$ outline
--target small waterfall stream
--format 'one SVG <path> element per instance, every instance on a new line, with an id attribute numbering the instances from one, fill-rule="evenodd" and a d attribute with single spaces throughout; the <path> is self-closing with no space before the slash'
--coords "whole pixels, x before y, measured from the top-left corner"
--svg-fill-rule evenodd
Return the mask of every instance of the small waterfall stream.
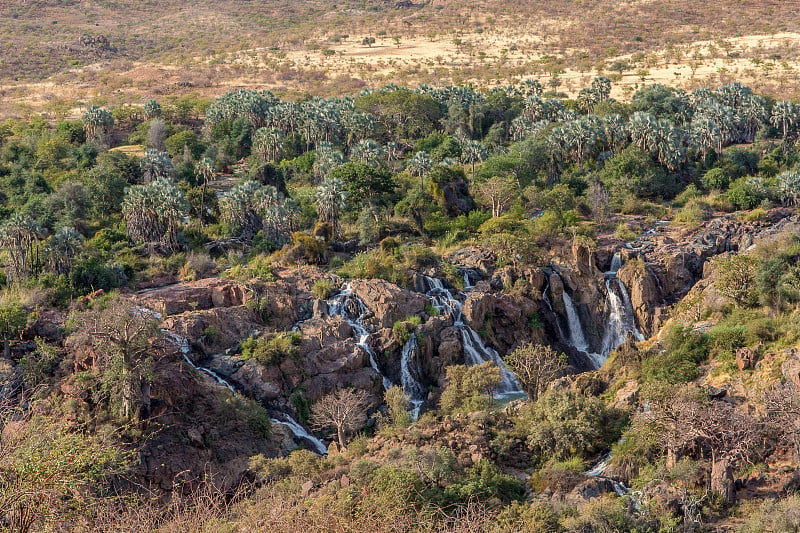
<path id="1" fill-rule="evenodd" d="M 162 331 L 168 339 L 176 345 L 182 354 L 184 361 L 196 370 L 209 376 L 217 383 L 225 387 L 232 392 L 237 397 L 239 394 L 234 386 L 212 370 L 195 364 L 189 356 L 191 352 L 191 347 L 187 339 L 170 330 L 162 329 Z M 327 448 L 322 441 L 312 435 L 288 414 L 282 413 L 283 420 L 271 418 L 271 422 L 286 426 L 293 434 L 298 439 L 309 443 L 314 451 L 322 455 L 327 454 Z"/>
<path id="2" fill-rule="evenodd" d="M 462 303 L 454 297 L 452 293 L 444 286 L 442 280 L 425 276 L 426 285 L 428 290 L 426 294 L 431 300 L 434 306 L 440 313 L 451 316 L 461 335 L 464 359 L 467 366 L 472 366 L 490 361 L 495 363 L 500 369 L 501 382 L 497 390 L 498 395 L 504 396 L 524 394 L 516 377 L 505 365 L 497 352 L 485 344 L 478 333 L 464 322 L 462 314 Z"/>
<path id="3" fill-rule="evenodd" d="M 341 291 L 327 301 L 330 315 L 343 317 L 348 323 L 356 334 L 357 341 L 357 345 L 361 348 L 368 354 L 371 367 L 381 376 L 384 390 L 389 388 L 394 385 L 383 373 L 378 364 L 374 352 L 368 343 L 370 334 L 363 322 L 370 311 L 363 302 L 353 291 L 349 283 L 343 286 Z"/>
<path id="4" fill-rule="evenodd" d="M 401 361 L 401 373 L 402 387 L 404 392 L 409 399 L 411 406 L 410 413 L 415 421 L 418 417 L 422 406 L 427 396 L 426 388 L 419 382 L 418 378 L 414 375 L 417 371 L 415 363 L 418 356 L 418 344 L 416 336 L 413 332 L 403 347 Z"/>
<path id="5" fill-rule="evenodd" d="M 624 496 L 631 490 L 619 481 L 616 480 L 605 475 L 607 469 L 611 458 L 611 452 L 603 457 L 601 459 L 593 468 L 584 473 L 585 476 L 605 480 L 609 482 L 613 488 L 614 492 L 619 496 Z"/>
<path id="6" fill-rule="evenodd" d="M 191 352 L 191 347 L 187 339 L 170 330 L 162 329 L 162 331 L 168 339 L 169 339 L 178 347 L 182 354 L 184 361 L 196 370 L 209 376 L 220 385 L 224 386 L 236 396 L 238 393 L 233 385 L 227 381 L 218 374 L 212 370 L 195 364 L 189 356 Z"/>
<path id="7" fill-rule="evenodd" d="M 322 441 L 311 434 L 295 420 L 285 413 L 283 413 L 283 420 L 272 418 L 270 419 L 272 423 L 283 425 L 289 429 L 297 438 L 310 444 L 314 450 L 316 452 L 321 455 L 327 455 L 327 446 Z"/>
<path id="8" fill-rule="evenodd" d="M 607 303 L 610 310 L 609 317 L 603 340 L 601 353 L 603 360 L 607 359 L 610 352 L 623 343 L 629 334 L 633 334 L 636 341 L 643 341 L 644 337 L 635 326 L 635 317 L 632 306 L 626 287 L 618 277 L 617 273 L 622 265 L 621 255 L 617 252 L 612 259 L 611 269 L 606 274 Z"/>
<path id="9" fill-rule="evenodd" d="M 568 321 L 569 333 L 569 343 L 577 350 L 585 354 L 589 358 L 596 369 L 601 367 L 606 359 L 602 355 L 591 351 L 588 343 L 586 340 L 581 323 L 573 302 L 566 290 L 562 290 L 562 297 L 566 312 Z"/>

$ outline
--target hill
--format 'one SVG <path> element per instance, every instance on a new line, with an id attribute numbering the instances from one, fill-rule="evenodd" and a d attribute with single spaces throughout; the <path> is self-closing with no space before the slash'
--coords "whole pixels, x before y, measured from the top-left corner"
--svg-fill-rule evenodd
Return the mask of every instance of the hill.
<path id="1" fill-rule="evenodd" d="M 32 110 L 62 115 L 87 104 L 114 105 L 151 97 L 192 94 L 213 98 L 232 87 L 268 88 L 285 95 L 354 95 L 364 87 L 393 83 L 408 85 L 462 83 L 501 85 L 532 77 L 572 95 L 596 74 L 606 73 L 618 84 L 616 97 L 628 97 L 641 85 L 655 81 L 688 88 L 740 80 L 764 93 L 792 95 L 797 88 L 799 9 L 783 2 L 664 1 L 468 2 L 451 0 L 422 3 L 363 2 L 307 2 L 195 1 L 188 5 L 170 0 L 142 2 L 27 2 L 15 0 L 0 6 L 0 44 L 4 51 L 0 64 L 0 116 L 22 116 Z M 363 44 L 371 36 L 374 44 Z"/>

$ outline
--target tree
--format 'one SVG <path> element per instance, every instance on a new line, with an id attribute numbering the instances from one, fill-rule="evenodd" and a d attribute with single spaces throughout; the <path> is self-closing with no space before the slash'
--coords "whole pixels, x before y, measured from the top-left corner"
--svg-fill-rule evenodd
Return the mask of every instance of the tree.
<path id="1" fill-rule="evenodd" d="M 440 398 L 440 407 L 447 412 L 472 412 L 489 408 L 493 400 L 494 392 L 501 382 L 500 370 L 497 365 L 490 361 L 477 365 L 470 366 L 458 365 L 451 365 L 446 368 L 446 386 Z"/>
<path id="2" fill-rule="evenodd" d="M 79 254 L 83 247 L 83 236 L 73 228 L 69 227 L 64 227 L 58 229 L 54 235 L 48 240 L 45 250 L 48 264 L 52 272 L 56 274 L 68 274 L 72 269 L 73 259 Z"/>
<path id="3" fill-rule="evenodd" d="M 366 203 L 373 217 L 378 222 L 378 205 L 388 203 L 388 196 L 394 192 L 396 185 L 392 175 L 384 169 L 372 167 L 364 163 L 350 161 L 336 168 L 329 173 L 326 181 L 334 179 L 344 183 L 348 203 L 354 208 Z"/>
<path id="4" fill-rule="evenodd" d="M 378 168 L 382 166 L 382 160 L 384 153 L 383 148 L 373 140 L 369 139 L 365 139 L 358 142 L 353 148 L 351 152 L 351 159 L 359 160 L 367 165 Z"/>
<path id="5" fill-rule="evenodd" d="M 779 101 L 774 104 L 770 117 L 770 123 L 775 127 L 781 129 L 783 142 L 785 147 L 791 125 L 792 126 L 796 124 L 798 117 L 798 113 L 797 106 L 789 101 Z"/>
<path id="6" fill-rule="evenodd" d="M 711 456 L 711 490 L 718 493 L 728 501 L 733 501 L 735 488 L 733 476 L 734 469 L 757 458 L 765 434 L 763 421 L 739 412 L 736 407 L 725 401 L 710 400 L 706 394 L 691 385 L 681 386 L 671 386 L 663 385 L 645 391 L 644 398 L 651 408 L 641 416 L 641 421 L 650 424 L 659 432 L 662 445 L 673 459 L 692 449 L 707 450 Z"/>
<path id="7" fill-rule="evenodd" d="M 160 104 L 155 100 L 150 99 L 146 102 L 143 107 L 143 113 L 145 120 L 151 120 L 155 118 L 159 118 L 162 114 L 162 110 Z"/>
<path id="8" fill-rule="evenodd" d="M 234 230 L 245 240 L 251 240 L 259 230 L 264 229 L 269 238 L 278 246 L 285 240 L 294 228 L 295 205 L 287 199 L 272 185 L 263 185 L 253 181 L 244 181 L 225 193 L 220 200 L 220 207 L 222 218 L 234 226 Z"/>
<path id="9" fill-rule="evenodd" d="M 495 176 L 478 184 L 476 188 L 478 193 L 485 203 L 489 205 L 493 217 L 497 217 L 504 213 L 515 199 L 519 197 L 519 190 L 516 180 L 512 177 Z"/>
<path id="10" fill-rule="evenodd" d="M 503 359 L 520 380 L 531 401 L 536 401 L 540 395 L 552 381 L 558 377 L 568 364 L 565 354 L 556 352 L 550 346 L 539 344 L 527 344 L 517 348 Z"/>
<path id="11" fill-rule="evenodd" d="M 362 40 L 362 44 L 371 48 L 372 44 L 373 44 L 377 41 L 374 37 L 368 36 L 369 37 L 364 37 Z"/>
<path id="12" fill-rule="evenodd" d="M 27 324 L 29 314 L 25 312 L 22 306 L 15 302 L 6 302 L 0 306 L 0 336 L 2 336 L 4 348 L 4 356 L 6 359 L 10 358 L 10 340 L 15 337 L 19 337 L 22 333 Z"/>
<path id="13" fill-rule="evenodd" d="M 363 427 L 367 420 L 367 411 L 371 404 L 369 395 L 364 389 L 356 389 L 348 388 L 338 390 L 321 398 L 312 406 L 309 420 L 313 428 L 320 430 L 327 430 L 331 429 L 335 431 L 340 449 L 344 449 L 349 436 Z"/>
<path id="14" fill-rule="evenodd" d="M 175 167 L 168 153 L 155 149 L 146 149 L 144 157 L 140 159 L 141 172 L 145 182 L 152 181 L 159 178 L 170 179 L 174 177 L 175 173 Z"/>
<path id="15" fill-rule="evenodd" d="M 316 189 L 314 197 L 320 221 L 330 224 L 333 229 L 334 238 L 338 238 L 340 231 L 340 227 L 339 222 L 341 213 L 345 208 L 348 195 L 343 182 L 338 178 L 324 180 Z"/>
<path id="16" fill-rule="evenodd" d="M 471 174 L 472 180 L 474 180 L 475 172 L 475 165 L 477 162 L 481 162 L 485 160 L 487 156 L 486 148 L 479 141 L 473 140 L 467 140 L 462 146 L 462 162 L 471 164 Z"/>
<path id="17" fill-rule="evenodd" d="M 39 239 L 42 229 L 34 219 L 19 213 L 14 213 L 7 221 L 0 226 L 0 247 L 8 253 L 9 261 L 7 275 L 11 280 L 24 280 L 35 274 L 39 267 L 38 246 Z"/>
<path id="18" fill-rule="evenodd" d="M 160 177 L 146 184 L 133 186 L 127 189 L 122 205 L 122 214 L 126 221 L 129 236 L 136 242 L 143 243 L 151 246 L 155 244 L 162 246 L 169 251 L 173 251 L 178 248 L 178 232 L 189 212 L 189 206 L 182 193 L 172 181 Z"/>
<path id="19" fill-rule="evenodd" d="M 427 152 L 423 151 L 419 151 L 410 158 L 408 159 L 406 167 L 412 175 L 417 175 L 420 179 L 420 189 L 424 189 L 424 177 L 433 167 L 433 162 Z"/>
<path id="20" fill-rule="evenodd" d="M 149 412 L 151 388 L 154 379 L 153 368 L 154 362 L 170 353 L 159 322 L 152 313 L 144 312 L 130 298 L 118 297 L 103 305 L 71 316 L 69 322 L 75 329 L 67 341 L 68 346 L 79 352 L 83 351 L 93 358 L 93 365 L 98 371 L 99 388 L 111 411 L 122 419 L 138 419 Z"/>
<path id="21" fill-rule="evenodd" d="M 253 136 L 252 152 L 260 157 L 262 162 L 273 161 L 278 161 L 283 153 L 286 140 L 285 134 L 280 130 L 276 128 L 268 128 L 264 127 L 257 130 Z"/>
<path id="22" fill-rule="evenodd" d="M 114 121 L 113 115 L 107 110 L 94 105 L 88 107 L 82 117 L 87 137 L 91 140 L 102 141 L 103 138 L 109 131 L 113 127 Z"/>
<path id="23" fill-rule="evenodd" d="M 800 205 L 800 172 L 794 171 L 788 171 L 778 175 L 779 187 L 779 192 L 782 204 L 785 206 L 796 206 Z"/>
<path id="24" fill-rule="evenodd" d="M 756 300 L 757 296 L 754 292 L 756 267 L 758 263 L 757 259 L 748 255 L 738 254 L 726 259 L 722 259 L 714 262 L 717 272 L 715 279 L 715 288 L 723 295 L 733 300 L 740 305 L 752 305 Z"/>
<path id="25" fill-rule="evenodd" d="M 199 220 L 201 225 L 204 225 L 204 221 L 206 216 L 205 207 L 206 190 L 208 183 L 214 181 L 217 176 L 215 166 L 213 161 L 207 157 L 203 157 L 197 164 L 195 167 L 195 173 L 196 175 L 202 183 L 201 198 L 201 205 L 199 215 Z"/>

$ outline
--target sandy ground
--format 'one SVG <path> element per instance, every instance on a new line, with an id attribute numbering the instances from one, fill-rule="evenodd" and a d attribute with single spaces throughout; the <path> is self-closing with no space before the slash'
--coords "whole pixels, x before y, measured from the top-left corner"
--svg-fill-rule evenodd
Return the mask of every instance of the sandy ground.
<path id="1" fill-rule="evenodd" d="M 138 104 L 149 98 L 163 99 L 189 93 L 212 98 L 234 87 L 267 88 L 282 94 L 305 92 L 328 94 L 355 93 L 358 89 L 339 80 L 360 80 L 361 86 L 379 86 L 389 82 L 411 86 L 420 82 L 447 83 L 473 83 L 480 86 L 497 86 L 518 82 L 527 77 L 538 79 L 547 87 L 553 75 L 542 71 L 543 39 L 534 33 L 486 33 L 463 36 L 402 38 L 398 42 L 388 36 L 378 37 L 372 46 L 366 46 L 355 36 L 324 48 L 313 50 L 281 51 L 258 49 L 200 58 L 182 67 L 157 64 L 92 65 L 57 75 L 45 81 L 0 86 L 0 117 L 25 116 L 33 112 L 47 112 L 49 118 L 77 118 L 87 105 Z M 753 35 L 719 41 L 699 41 L 665 50 L 607 58 L 603 72 L 613 79 L 612 96 L 625 101 L 641 86 L 657 83 L 689 89 L 701 86 L 716 86 L 733 81 L 740 81 L 757 91 L 783 98 L 800 96 L 800 33 L 780 33 L 773 35 Z M 560 82 L 558 89 L 572 96 L 589 84 L 598 71 L 566 69 L 556 76 Z M 608 68 L 618 60 L 630 66 L 620 74 Z"/>

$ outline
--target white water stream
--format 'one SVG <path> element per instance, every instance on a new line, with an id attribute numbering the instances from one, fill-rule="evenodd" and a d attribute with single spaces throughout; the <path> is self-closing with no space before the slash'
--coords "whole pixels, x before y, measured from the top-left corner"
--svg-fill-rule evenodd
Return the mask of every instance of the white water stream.
<path id="1" fill-rule="evenodd" d="M 501 382 L 497 390 L 499 396 L 518 395 L 524 394 L 516 377 L 506 366 L 496 351 L 486 345 L 478 333 L 464 322 L 462 314 L 462 303 L 454 297 L 452 293 L 444 286 L 442 280 L 425 276 L 427 295 L 431 300 L 435 308 L 444 315 L 448 315 L 453 318 L 454 324 L 461 334 L 464 359 L 467 366 L 472 366 L 490 361 L 496 364 L 500 370 Z"/>

